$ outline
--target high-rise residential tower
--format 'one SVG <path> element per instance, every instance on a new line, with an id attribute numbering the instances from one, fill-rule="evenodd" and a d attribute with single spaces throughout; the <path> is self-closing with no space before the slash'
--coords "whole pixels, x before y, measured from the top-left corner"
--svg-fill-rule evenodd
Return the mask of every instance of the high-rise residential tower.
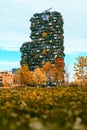
<path id="1" fill-rule="evenodd" d="M 60 13 L 55 11 L 54 12 L 50 12 L 50 10 L 47 10 L 41 13 L 37 13 L 32 16 L 30 20 L 31 24 L 31 28 L 30 26 L 31 32 L 31 36 L 29 37 L 33 40 L 31 42 L 27 42 L 23 43 L 22 48 L 21 46 L 20 50 L 22 54 L 21 59 L 21 65 L 25 64 L 27 63 L 29 67 L 30 70 L 33 71 L 35 67 L 39 66 L 39 67 L 43 66 L 43 64 L 49 61 L 53 64 L 55 64 L 55 63 L 60 67 L 62 66 L 64 69 L 64 44 L 63 27 L 63 19 Z M 63 68 L 63 72 L 64 74 L 64 70 Z"/>

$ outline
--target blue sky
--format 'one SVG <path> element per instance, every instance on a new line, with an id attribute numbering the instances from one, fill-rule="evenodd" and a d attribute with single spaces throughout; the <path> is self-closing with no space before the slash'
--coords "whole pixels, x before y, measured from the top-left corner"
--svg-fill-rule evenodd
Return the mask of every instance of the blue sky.
<path id="1" fill-rule="evenodd" d="M 30 23 L 29 19 L 33 16 L 34 13 L 40 13 L 49 8 L 52 7 L 52 10 L 50 11 L 56 11 L 61 12 L 64 22 L 64 38 L 65 54 L 66 54 L 65 58 L 66 68 L 68 68 L 68 70 L 72 78 L 73 70 L 73 64 L 78 56 L 87 56 L 87 0 L 43 0 L 45 1 L 37 0 L 1 0 L 0 3 L 0 71 L 5 70 L 10 70 L 15 67 L 16 68 L 20 67 L 20 61 L 21 57 L 20 48 L 22 44 L 26 41 L 30 41 L 30 37 L 29 39 L 30 33 Z"/>

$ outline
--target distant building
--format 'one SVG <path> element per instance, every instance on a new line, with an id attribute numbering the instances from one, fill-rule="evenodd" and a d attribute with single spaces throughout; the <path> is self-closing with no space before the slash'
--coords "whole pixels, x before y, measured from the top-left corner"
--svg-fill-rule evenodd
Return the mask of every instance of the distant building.
<path id="1" fill-rule="evenodd" d="M 0 86 L 3 86 L 3 78 L 1 73 L 0 76 Z"/>
<path id="2" fill-rule="evenodd" d="M 12 74 L 16 74 L 19 68 L 12 68 Z"/>
<path id="3" fill-rule="evenodd" d="M 0 86 L 11 87 L 12 87 L 18 84 L 17 78 L 15 73 L 14 75 L 12 72 L 7 71 L 3 71 L 1 72 L 0 73 Z"/>

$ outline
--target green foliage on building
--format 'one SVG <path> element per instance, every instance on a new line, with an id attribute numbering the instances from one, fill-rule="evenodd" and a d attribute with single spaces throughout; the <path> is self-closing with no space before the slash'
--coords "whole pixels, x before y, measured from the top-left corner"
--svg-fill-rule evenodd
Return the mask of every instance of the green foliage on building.
<path id="1" fill-rule="evenodd" d="M 54 12 L 50 12 L 49 10 L 47 11 L 42 12 L 44 13 L 37 13 L 32 16 L 30 20 L 31 24 L 30 30 L 31 28 L 31 33 L 30 37 L 32 40 L 31 42 L 27 42 L 23 43 L 22 48 L 21 46 L 20 50 L 22 54 L 21 59 L 21 65 L 28 64 L 30 70 L 33 71 L 37 66 L 42 67 L 45 63 L 49 61 L 50 62 L 53 64 L 55 64 L 59 67 L 62 67 L 63 69 L 63 74 L 64 72 L 64 55 L 65 57 L 64 51 L 64 47 L 63 24 L 63 19 L 60 13 L 55 11 Z"/>

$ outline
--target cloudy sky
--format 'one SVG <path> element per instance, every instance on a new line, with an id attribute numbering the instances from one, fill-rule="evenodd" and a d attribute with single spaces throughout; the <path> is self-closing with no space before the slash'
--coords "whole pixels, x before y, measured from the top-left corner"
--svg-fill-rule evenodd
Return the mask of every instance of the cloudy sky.
<path id="1" fill-rule="evenodd" d="M 16 68 L 20 67 L 20 61 L 21 57 L 20 48 L 22 44 L 26 41 L 30 41 L 30 37 L 29 39 L 30 33 L 30 23 L 29 19 L 33 16 L 34 13 L 40 13 L 49 8 L 52 7 L 52 10 L 50 11 L 57 11 L 61 13 L 63 17 L 64 23 L 64 27 L 63 25 L 64 31 L 64 36 L 65 54 L 66 54 L 65 58 L 66 68 L 68 68 L 69 73 L 72 75 L 71 73 L 73 73 L 73 64 L 76 60 L 75 59 L 79 56 L 87 56 L 87 0 L 41 0 L 0 0 L 0 71 L 5 70 L 10 70 L 15 67 Z"/>

